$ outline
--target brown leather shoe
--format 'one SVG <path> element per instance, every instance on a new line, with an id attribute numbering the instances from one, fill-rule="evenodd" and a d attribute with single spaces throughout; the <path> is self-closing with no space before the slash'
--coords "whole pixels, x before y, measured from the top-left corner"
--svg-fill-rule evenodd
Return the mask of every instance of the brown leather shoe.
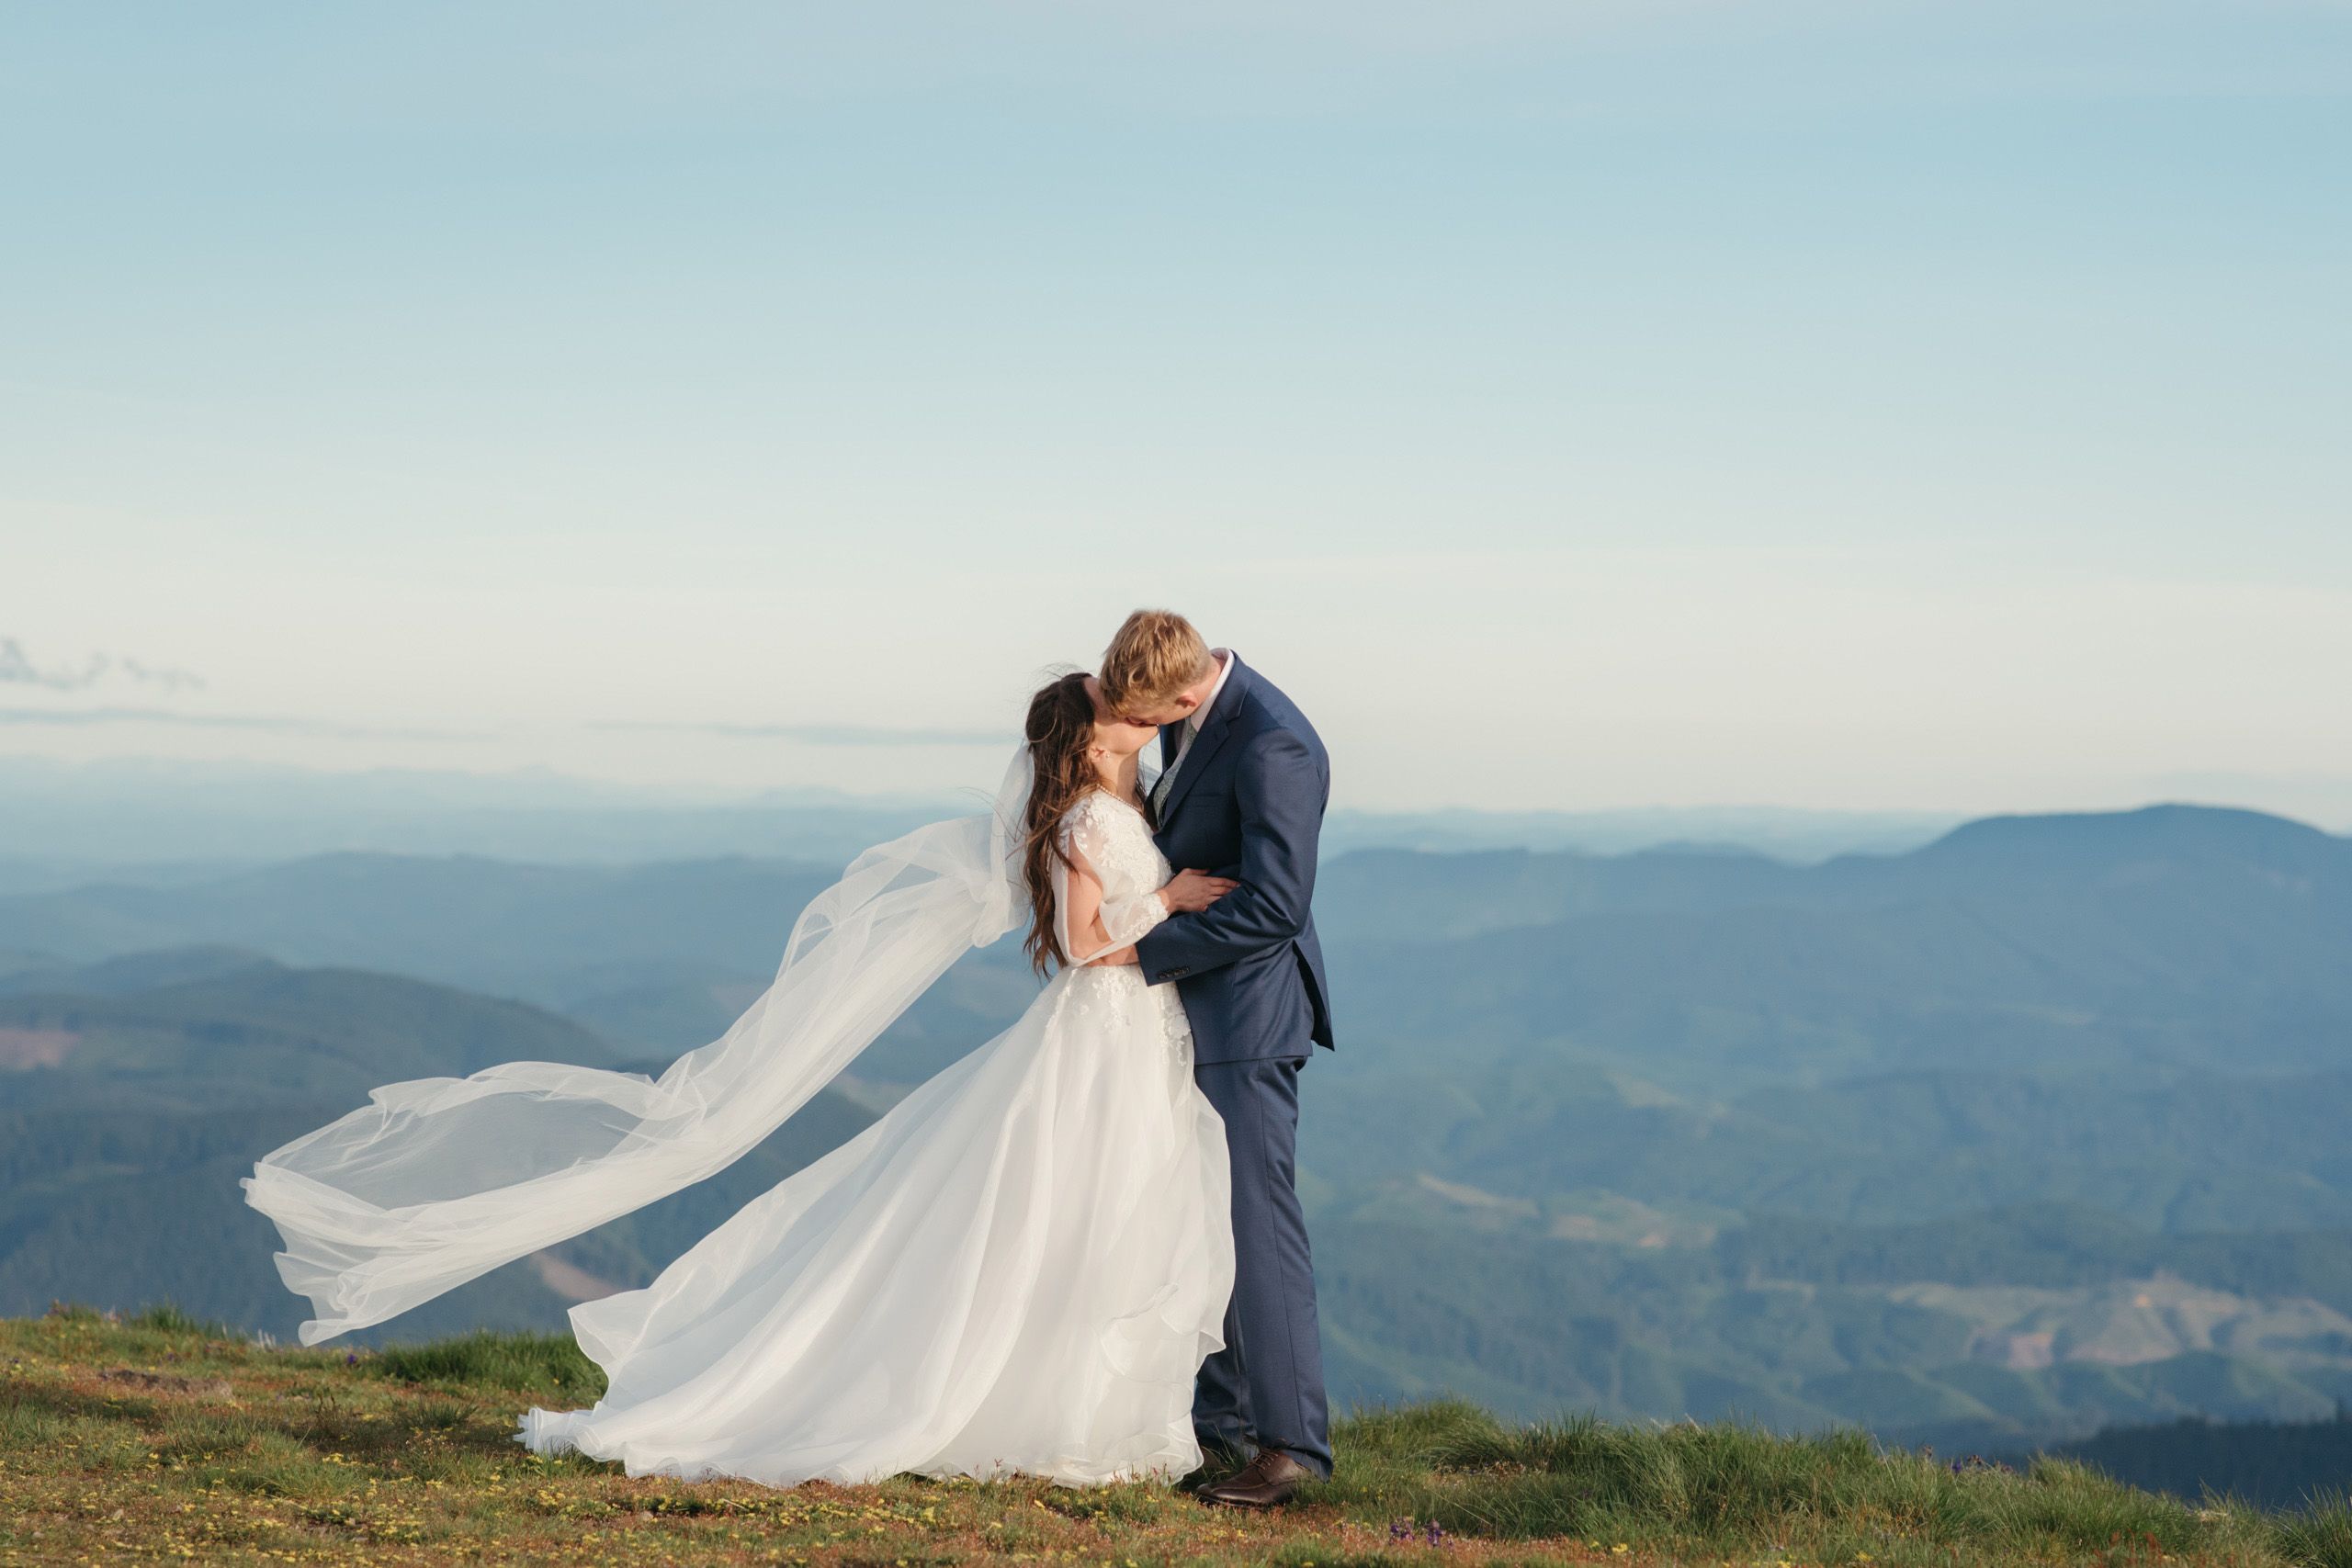
<path id="1" fill-rule="evenodd" d="M 1204 1442 L 1201 1444 L 1203 1456 L 1201 1464 L 1178 1483 L 1179 1490 L 1195 1494 L 1204 1487 L 1232 1476 L 1245 1467 L 1247 1461 L 1241 1451 L 1218 1443 Z"/>
<path id="2" fill-rule="evenodd" d="M 1262 1449 L 1250 1463 L 1230 1479 L 1202 1488 L 1195 1495 L 1215 1504 L 1250 1508 L 1270 1508 L 1288 1501 L 1315 1473 L 1280 1450 Z"/>

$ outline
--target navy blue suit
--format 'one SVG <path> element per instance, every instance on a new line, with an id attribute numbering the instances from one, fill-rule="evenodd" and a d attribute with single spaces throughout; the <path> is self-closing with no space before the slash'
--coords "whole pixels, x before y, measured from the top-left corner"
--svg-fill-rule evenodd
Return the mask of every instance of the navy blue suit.
<path id="1" fill-rule="evenodd" d="M 1232 664 L 1162 802 L 1157 841 L 1171 865 L 1231 876 L 1239 885 L 1206 910 L 1170 916 L 1136 944 L 1147 982 L 1177 984 L 1194 1039 L 1197 1082 L 1224 1122 L 1231 1163 L 1236 1281 L 1224 1325 L 1225 1348 L 1203 1365 L 1196 1387 L 1194 1424 L 1202 1441 L 1238 1450 L 1278 1448 L 1324 1477 L 1332 1469 L 1310 1251 L 1295 1181 L 1297 1075 L 1316 1045 L 1333 1046 L 1323 959 L 1310 912 L 1319 829 L 1330 787 L 1328 754 L 1313 728 L 1290 699 L 1227 650 Z M 1162 759 L 1177 758 L 1182 724 L 1162 727 Z"/>

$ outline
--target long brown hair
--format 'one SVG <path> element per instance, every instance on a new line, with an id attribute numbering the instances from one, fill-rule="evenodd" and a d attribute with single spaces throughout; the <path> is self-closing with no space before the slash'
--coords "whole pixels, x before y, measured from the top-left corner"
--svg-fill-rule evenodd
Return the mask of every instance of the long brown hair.
<path id="1" fill-rule="evenodd" d="M 1087 673 L 1081 671 L 1061 675 L 1033 694 L 1024 723 L 1024 737 L 1031 750 L 1033 774 L 1023 827 L 1023 861 L 1024 880 L 1033 908 L 1033 926 L 1023 946 L 1039 975 L 1046 973 L 1049 962 L 1067 966 L 1070 960 L 1057 936 L 1052 865 L 1057 859 L 1067 868 L 1071 863 L 1060 845 L 1057 829 L 1063 816 L 1100 782 L 1100 773 L 1088 755 L 1095 725 L 1094 706 L 1086 688 Z"/>

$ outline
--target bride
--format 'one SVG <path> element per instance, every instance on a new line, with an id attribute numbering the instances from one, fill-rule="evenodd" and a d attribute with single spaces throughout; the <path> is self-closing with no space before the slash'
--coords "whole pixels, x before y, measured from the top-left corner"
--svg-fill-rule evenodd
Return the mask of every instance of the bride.
<path id="1" fill-rule="evenodd" d="M 1070 673 L 1035 694 L 1016 759 L 991 814 L 933 825 L 865 852 L 799 919 L 775 982 L 723 1038 L 682 1057 L 660 1078 L 535 1061 L 378 1088 L 368 1106 L 266 1156 L 240 1184 L 286 1236 L 278 1270 L 321 1314 L 300 1326 L 304 1345 L 391 1316 L 483 1271 L 700 1179 L 753 1145 L 877 1035 L 960 953 L 1027 922 L 1026 952 L 1050 980 L 1014 1024 L 914 1090 L 861 1134 L 751 1201 L 642 1287 L 571 1307 L 579 1345 L 607 1374 L 607 1392 L 588 1409 L 526 1411 L 514 1438 L 531 1450 L 619 1461 L 628 1475 L 736 1476 L 769 1484 L 1025 1472 L 1076 1486 L 1189 1473 L 1203 1461 L 1192 1417 L 1195 1371 L 1218 1348 L 1235 1270 L 1225 1128 L 1193 1077 L 1191 1032 L 1173 986 L 1148 986 L 1136 964 L 1102 964 L 1173 912 L 1204 909 L 1234 884 L 1190 871 L 1171 878 L 1137 789 L 1137 753 L 1156 732 L 1109 714 L 1091 676 Z"/>

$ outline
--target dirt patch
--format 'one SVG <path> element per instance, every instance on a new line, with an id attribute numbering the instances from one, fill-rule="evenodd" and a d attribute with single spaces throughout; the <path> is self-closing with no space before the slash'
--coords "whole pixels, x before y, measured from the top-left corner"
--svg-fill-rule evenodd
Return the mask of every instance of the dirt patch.
<path id="1" fill-rule="evenodd" d="M 214 1397 L 228 1396 L 232 1391 L 231 1382 L 220 1378 L 195 1378 L 175 1374 L 153 1372 L 127 1368 L 106 1369 L 98 1374 L 102 1380 L 153 1392 L 186 1393 Z"/>

